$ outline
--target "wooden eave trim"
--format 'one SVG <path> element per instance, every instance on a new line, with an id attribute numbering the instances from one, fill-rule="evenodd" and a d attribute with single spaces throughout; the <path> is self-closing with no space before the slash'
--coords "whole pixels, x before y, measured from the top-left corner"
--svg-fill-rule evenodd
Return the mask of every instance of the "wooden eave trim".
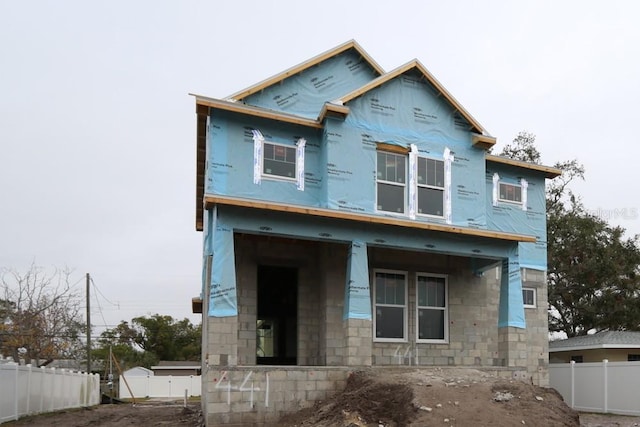
<path id="1" fill-rule="evenodd" d="M 484 149 L 488 149 L 492 147 L 496 144 L 496 138 L 491 136 L 472 133 L 472 145 Z"/>
<path id="2" fill-rule="evenodd" d="M 425 77 L 447 100 L 470 124 L 473 131 L 479 134 L 486 134 L 486 131 L 480 124 L 444 87 L 417 59 L 415 59 L 375 79 L 341 98 L 340 101 L 344 104 L 381 85 L 414 68 L 418 69 Z"/>
<path id="3" fill-rule="evenodd" d="M 544 173 L 546 178 L 552 179 L 557 177 L 561 175 L 562 171 L 556 168 L 512 159 L 506 157 L 491 155 L 485 155 L 486 161 L 504 164 L 517 167 L 531 170 Z"/>
<path id="4" fill-rule="evenodd" d="M 204 181 L 206 158 L 206 126 L 209 108 L 207 107 L 196 106 L 197 117 L 196 134 L 196 211 L 195 225 L 197 231 L 203 231 L 203 206 L 202 202 L 204 194 Z"/>
<path id="5" fill-rule="evenodd" d="M 364 50 L 355 40 L 351 40 L 334 48 L 324 52 L 308 60 L 279 73 L 245 89 L 231 95 L 226 99 L 240 100 L 252 94 L 260 91 L 289 77 L 299 73 L 332 57 L 340 54 L 350 49 L 355 49 L 379 75 L 385 74 L 383 68 L 370 56 Z"/>
<path id="6" fill-rule="evenodd" d="M 195 314 L 202 314 L 203 308 L 203 299 L 199 297 L 196 297 L 192 298 L 192 313 Z"/>
<path id="7" fill-rule="evenodd" d="M 350 108 L 346 106 L 334 104 L 327 101 L 323 106 L 320 113 L 318 117 L 318 122 L 323 122 L 326 117 L 338 117 L 343 119 L 350 113 Z"/>
<path id="8" fill-rule="evenodd" d="M 247 105 L 239 102 L 233 102 L 214 99 L 192 94 L 196 99 L 197 105 L 207 106 L 211 108 L 264 118 L 314 128 L 323 128 L 322 123 L 316 120 L 304 118 L 299 116 L 291 115 Z"/>
<path id="9" fill-rule="evenodd" d="M 396 153 L 405 155 L 409 153 L 410 152 L 409 148 L 387 143 L 382 142 L 378 142 L 377 144 L 376 142 L 376 150 Z"/>
<path id="10" fill-rule="evenodd" d="M 251 208 L 316 216 L 326 218 L 348 220 L 376 224 L 398 226 L 408 228 L 450 233 L 509 241 L 524 242 L 536 242 L 536 236 L 476 229 L 448 225 L 427 223 L 393 218 L 359 214 L 329 209 L 307 207 L 270 202 L 234 198 L 223 196 L 217 196 L 205 195 L 204 204 L 207 209 L 216 204 Z"/>

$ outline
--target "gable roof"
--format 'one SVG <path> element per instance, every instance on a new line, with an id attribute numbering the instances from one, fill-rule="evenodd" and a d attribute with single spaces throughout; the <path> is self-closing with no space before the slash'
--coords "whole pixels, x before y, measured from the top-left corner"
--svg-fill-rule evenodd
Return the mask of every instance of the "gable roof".
<path id="1" fill-rule="evenodd" d="M 330 58 L 352 49 L 356 51 L 367 63 L 370 66 L 380 75 L 384 74 L 383 68 L 375 61 L 366 52 L 354 39 L 351 40 L 288 69 L 227 97 L 226 99 L 230 101 L 239 101 L 250 95 L 282 81 L 289 77 L 299 73 L 316 65 Z"/>
<path id="2" fill-rule="evenodd" d="M 640 332 L 624 331 L 604 331 L 595 334 L 579 336 L 562 340 L 551 341 L 549 344 L 549 351 L 553 352 L 583 350 L 601 349 L 640 348 Z"/>
<path id="3" fill-rule="evenodd" d="M 488 133 L 480 124 L 444 87 L 417 59 L 415 59 L 373 80 L 339 99 L 332 102 L 334 104 L 342 105 L 374 89 L 395 78 L 412 70 L 417 70 L 428 82 L 434 86 L 441 95 L 445 97 L 455 110 L 459 112 L 471 125 L 471 131 L 488 137 Z"/>

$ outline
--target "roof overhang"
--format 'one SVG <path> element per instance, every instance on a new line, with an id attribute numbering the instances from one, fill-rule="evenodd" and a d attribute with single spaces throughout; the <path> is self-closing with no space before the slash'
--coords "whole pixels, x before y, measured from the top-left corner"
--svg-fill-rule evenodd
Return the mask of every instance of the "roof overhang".
<path id="1" fill-rule="evenodd" d="M 378 75 L 384 74 L 384 69 L 354 40 L 350 40 L 336 47 L 326 51 L 308 60 L 264 80 L 245 89 L 231 95 L 226 99 L 235 100 L 240 100 L 244 98 L 260 91 L 287 78 L 297 74 L 318 64 L 330 58 L 338 55 L 348 50 L 353 49 L 367 62 L 369 66 L 373 68 Z"/>
<path id="2" fill-rule="evenodd" d="M 472 138 L 472 144 L 473 146 L 487 150 L 494 146 L 496 143 L 496 138 L 491 136 L 478 134 L 473 132 L 471 136 Z"/>
<path id="3" fill-rule="evenodd" d="M 578 345 L 565 347 L 553 348 L 549 347 L 549 352 L 556 352 L 579 351 L 591 350 L 602 349 L 640 349 L 640 344 L 596 344 L 592 345 Z"/>
<path id="4" fill-rule="evenodd" d="M 354 213 L 322 208 L 314 208 L 303 206 L 236 198 L 224 196 L 204 195 L 204 206 L 207 210 L 215 205 L 225 205 L 273 211 L 294 213 L 327 218 L 355 221 L 366 223 L 397 226 L 406 228 L 451 233 L 468 236 L 479 237 L 509 241 L 534 243 L 537 241 L 535 236 L 503 232 L 424 222 L 379 216 Z"/>
<path id="5" fill-rule="evenodd" d="M 200 297 L 195 297 L 191 299 L 192 307 L 192 313 L 195 314 L 202 314 L 203 310 L 203 299 Z"/>
<path id="6" fill-rule="evenodd" d="M 504 164 L 514 166 L 520 168 L 528 169 L 533 171 L 540 172 L 544 174 L 546 178 L 552 179 L 557 177 L 561 175 L 562 171 L 556 168 L 522 161 L 516 160 L 509 158 L 500 156 L 490 155 L 485 155 L 486 161 L 496 163 Z"/>

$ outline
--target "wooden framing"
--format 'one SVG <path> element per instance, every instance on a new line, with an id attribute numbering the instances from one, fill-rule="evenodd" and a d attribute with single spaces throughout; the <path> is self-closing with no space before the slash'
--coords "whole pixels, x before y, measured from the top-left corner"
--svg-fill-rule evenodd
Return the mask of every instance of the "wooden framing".
<path id="1" fill-rule="evenodd" d="M 309 127 L 316 128 L 323 128 L 322 123 L 316 120 L 304 118 L 304 117 L 279 112 L 272 110 L 252 106 L 242 103 L 222 100 L 210 98 L 195 94 L 189 94 L 196 97 L 196 104 L 200 106 L 204 106 L 216 109 L 224 110 L 257 117 Z"/>
<path id="2" fill-rule="evenodd" d="M 411 151 L 408 147 L 404 147 L 392 144 L 382 142 L 378 142 L 377 144 L 376 142 L 376 149 L 379 151 L 383 151 L 406 155 Z"/>
<path id="3" fill-rule="evenodd" d="M 326 102 L 323 106 L 320 113 L 318 117 L 318 122 L 324 122 L 325 117 L 337 117 L 343 119 L 348 115 L 350 111 L 349 107 L 328 102 Z"/>
<path id="4" fill-rule="evenodd" d="M 504 164 L 535 171 L 544 173 L 546 178 L 552 179 L 557 177 L 561 175 L 562 171 L 556 168 L 522 161 L 516 160 L 509 158 L 500 156 L 490 155 L 486 155 L 486 161 L 491 162 Z"/>
<path id="5" fill-rule="evenodd" d="M 442 232 L 509 241 L 526 242 L 536 243 L 536 236 L 461 227 L 443 224 L 437 224 L 379 216 L 367 215 L 322 208 L 314 208 L 270 202 L 235 198 L 231 197 L 206 195 L 203 200 L 206 210 L 217 204 L 241 207 L 293 213 L 336 219 L 347 220 L 376 224 L 389 225 L 417 229 Z"/>
<path id="6" fill-rule="evenodd" d="M 348 50 L 353 49 L 380 75 L 384 74 L 384 69 L 371 57 L 364 50 L 355 40 L 351 40 L 345 43 L 318 55 L 306 61 L 262 81 L 245 89 L 231 95 L 226 99 L 235 100 L 240 100 L 252 94 L 260 91 L 289 77 L 299 73 L 316 65 L 324 61 L 329 58 L 336 56 Z"/>
<path id="7" fill-rule="evenodd" d="M 496 138 L 491 136 L 483 135 L 472 133 L 472 144 L 473 146 L 487 150 L 496 144 Z"/>

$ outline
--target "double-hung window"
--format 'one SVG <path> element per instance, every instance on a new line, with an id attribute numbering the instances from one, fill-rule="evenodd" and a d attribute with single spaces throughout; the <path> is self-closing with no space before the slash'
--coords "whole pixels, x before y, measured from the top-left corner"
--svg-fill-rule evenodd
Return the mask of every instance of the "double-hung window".
<path id="1" fill-rule="evenodd" d="M 296 147 L 265 141 L 263 149 L 263 168 L 262 173 L 266 176 L 295 180 L 296 178 Z"/>
<path id="2" fill-rule="evenodd" d="M 405 214 L 406 198 L 406 162 L 407 156 L 384 151 L 377 151 L 377 210 L 399 214 Z"/>
<path id="3" fill-rule="evenodd" d="M 418 157 L 417 162 L 417 193 L 418 197 L 417 208 L 417 214 L 426 215 L 444 217 L 444 200 L 445 186 L 444 179 L 445 175 L 444 168 L 444 161 L 428 158 Z"/>
<path id="4" fill-rule="evenodd" d="M 416 282 L 417 288 L 417 340 L 423 342 L 446 342 L 448 339 L 448 295 L 447 280 L 446 276 L 432 274 L 418 273 Z"/>
<path id="5" fill-rule="evenodd" d="M 376 270 L 374 276 L 374 289 L 375 311 L 374 325 L 375 333 L 374 339 L 378 341 L 405 341 L 407 337 L 407 275 L 405 272 L 386 270 Z"/>

